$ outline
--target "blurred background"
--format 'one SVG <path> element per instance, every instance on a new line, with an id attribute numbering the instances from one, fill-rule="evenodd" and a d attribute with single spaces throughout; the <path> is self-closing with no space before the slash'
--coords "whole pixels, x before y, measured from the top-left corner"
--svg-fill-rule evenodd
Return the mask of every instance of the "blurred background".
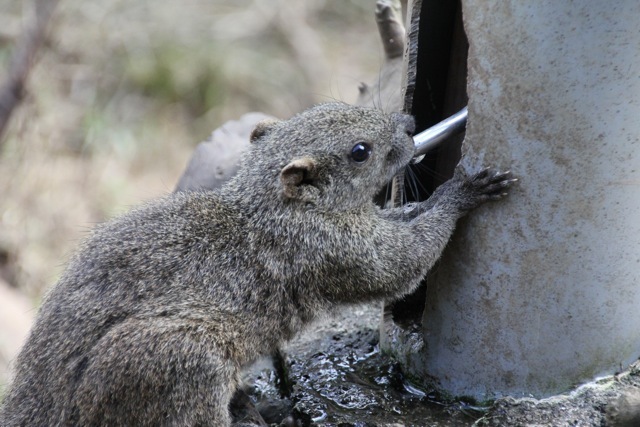
<path id="1" fill-rule="evenodd" d="M 59 0 L 49 27 L 48 36 L 28 79 L 26 97 L 15 111 L 0 143 L 0 396 L 7 381 L 7 367 L 28 328 L 44 293 L 56 280 L 73 250 L 95 224 L 173 189 L 194 147 L 220 125 L 253 110 L 285 118 L 313 104 L 332 100 L 355 101 L 360 81 L 374 82 L 384 58 L 374 18 L 375 0 L 163 0 Z M 11 53 L 33 15 L 33 0 L 1 0 L 0 5 L 0 85 L 5 81 Z"/>

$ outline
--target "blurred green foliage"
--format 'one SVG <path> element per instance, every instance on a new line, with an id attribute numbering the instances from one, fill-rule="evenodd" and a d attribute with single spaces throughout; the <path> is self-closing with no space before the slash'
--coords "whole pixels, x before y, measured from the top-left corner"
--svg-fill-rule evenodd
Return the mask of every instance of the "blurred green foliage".
<path id="1" fill-rule="evenodd" d="M 228 95 L 225 89 L 224 77 L 216 63 L 216 58 L 204 49 L 189 49 L 173 42 L 157 43 L 143 55 L 129 57 L 125 73 L 134 90 L 138 90 L 146 96 L 152 97 L 163 103 L 182 103 L 191 116 L 198 117 L 204 114 L 212 108 L 223 104 L 226 100 Z"/>

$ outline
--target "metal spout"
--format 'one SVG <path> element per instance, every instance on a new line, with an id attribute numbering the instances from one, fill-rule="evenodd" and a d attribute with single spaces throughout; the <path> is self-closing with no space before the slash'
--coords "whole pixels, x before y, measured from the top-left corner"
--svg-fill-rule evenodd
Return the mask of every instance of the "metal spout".
<path id="1" fill-rule="evenodd" d="M 433 126 L 419 133 L 413 137 L 416 150 L 414 163 L 421 160 L 424 155 L 430 150 L 439 145 L 442 141 L 458 132 L 463 130 L 466 126 L 468 111 L 467 107 L 465 107 L 455 114 Z"/>

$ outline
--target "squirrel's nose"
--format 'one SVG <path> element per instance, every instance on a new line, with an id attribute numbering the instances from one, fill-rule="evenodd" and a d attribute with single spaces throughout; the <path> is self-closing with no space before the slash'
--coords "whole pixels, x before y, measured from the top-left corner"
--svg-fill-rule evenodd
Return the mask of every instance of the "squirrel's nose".
<path id="1" fill-rule="evenodd" d="M 401 113 L 392 113 L 392 117 L 394 121 L 404 128 L 404 130 L 408 136 L 413 136 L 415 131 L 416 126 L 415 125 L 415 121 L 413 117 L 409 115 Z"/>

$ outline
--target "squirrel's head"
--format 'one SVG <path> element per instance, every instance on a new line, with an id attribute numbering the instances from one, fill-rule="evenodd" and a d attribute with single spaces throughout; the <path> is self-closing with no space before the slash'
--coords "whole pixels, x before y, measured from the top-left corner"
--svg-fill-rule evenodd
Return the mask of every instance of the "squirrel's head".
<path id="1" fill-rule="evenodd" d="M 412 159 L 415 150 L 412 137 L 415 127 L 413 117 L 399 113 L 387 114 L 375 109 L 351 106 L 343 103 L 331 103 L 316 106 L 284 121 L 267 121 L 259 123 L 251 135 L 252 149 L 244 168 L 252 168 L 256 178 L 270 181 L 279 192 L 279 196 L 294 203 L 298 202 L 339 209 L 347 209 L 360 206 L 371 201 L 377 192 L 392 179 L 394 175 Z"/>

